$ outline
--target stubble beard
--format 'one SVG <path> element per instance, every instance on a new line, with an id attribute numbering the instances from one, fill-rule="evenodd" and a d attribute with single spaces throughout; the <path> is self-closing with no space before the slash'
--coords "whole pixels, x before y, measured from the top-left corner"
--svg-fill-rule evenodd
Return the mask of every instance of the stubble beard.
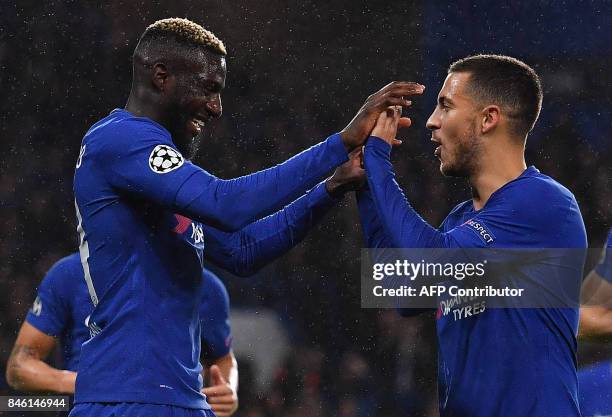
<path id="1" fill-rule="evenodd" d="M 476 135 L 476 128 L 473 122 L 457 139 L 457 144 L 452 156 L 453 158 L 452 164 L 440 164 L 440 171 L 444 176 L 451 177 L 456 177 L 469 178 L 477 171 L 479 156 L 481 150 L 480 143 Z"/>
<path id="2" fill-rule="evenodd" d="M 174 143 L 179 151 L 186 159 L 190 160 L 196 157 L 199 151 L 201 142 L 203 137 L 203 131 L 193 137 L 184 126 L 186 125 L 187 121 L 181 121 L 178 125 L 180 126 L 180 130 L 174 134 L 172 138 Z"/>
<path id="3" fill-rule="evenodd" d="M 193 159 L 197 156 L 200 149 L 203 133 L 200 133 L 192 137 L 188 144 L 186 152 L 187 156 L 187 159 Z"/>

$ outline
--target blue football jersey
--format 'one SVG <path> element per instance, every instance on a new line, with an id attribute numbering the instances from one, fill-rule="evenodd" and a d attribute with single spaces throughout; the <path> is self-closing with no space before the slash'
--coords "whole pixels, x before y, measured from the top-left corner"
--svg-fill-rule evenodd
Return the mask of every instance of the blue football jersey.
<path id="1" fill-rule="evenodd" d="M 578 308 L 487 308 L 481 300 L 455 299 L 454 309 L 437 309 L 439 399 L 441 417 L 455 417 L 580 416 L 577 395 L 576 363 Z M 360 211 L 369 247 L 432 248 L 526 248 L 587 248 L 587 242 L 584 224 L 574 196 L 565 188 L 533 167 L 529 167 L 517 178 L 494 192 L 481 210 L 475 210 L 470 200 L 457 206 L 438 229 L 429 226 L 411 207 L 395 180 L 390 159 L 390 146 L 378 138 L 369 138 L 364 157 L 369 190 L 359 194 Z M 546 275 L 546 268 L 560 268 L 571 278 L 577 299 L 585 256 L 560 259 L 555 265 L 518 265 L 520 273 L 535 283 Z M 469 314 L 461 314 L 461 307 L 470 306 Z"/>
<path id="2" fill-rule="evenodd" d="M 275 256 L 297 241 L 318 216 L 312 213 L 331 204 L 323 184 L 316 184 L 332 170 L 349 158 L 338 134 L 272 168 L 232 180 L 222 180 L 196 166 L 182 156 L 173 143 L 170 134 L 164 127 L 148 118 L 136 117 L 124 110 L 116 110 L 92 126 L 83 139 L 74 177 L 74 191 L 80 241 L 80 253 L 89 294 L 95 307 L 89 321 L 91 338 L 83 344 L 76 385 L 76 402 L 139 402 L 205 409 L 209 408 L 201 392 L 199 298 L 202 282 L 201 274 L 205 245 L 212 261 L 224 267 L 240 269 L 236 264 L 258 265 L 261 259 Z M 293 201 L 285 212 L 278 214 L 273 213 Z M 314 187 L 311 193 L 292 201 Z"/>
<path id="3" fill-rule="evenodd" d="M 74 253 L 58 261 L 47 273 L 38 288 L 37 296 L 26 318 L 27 322 L 42 332 L 59 339 L 62 349 L 63 369 L 77 371 L 81 346 L 90 336 L 88 321 L 93 308 L 88 292 L 79 253 Z M 231 349 L 231 329 L 229 315 L 229 297 L 225 286 L 217 276 L 208 270 L 204 270 L 201 290 L 200 317 L 203 357 L 208 360 L 213 361 L 228 354 Z"/>
<path id="4" fill-rule="evenodd" d="M 47 273 L 38 288 L 37 296 L 32 307 L 25 318 L 27 322 L 47 335 L 57 337 L 60 342 L 63 361 L 63 369 L 76 371 L 78 366 L 81 346 L 83 342 L 89 338 L 89 330 L 87 324 L 87 320 L 93 309 L 85 283 L 79 253 L 74 253 L 58 261 Z"/>

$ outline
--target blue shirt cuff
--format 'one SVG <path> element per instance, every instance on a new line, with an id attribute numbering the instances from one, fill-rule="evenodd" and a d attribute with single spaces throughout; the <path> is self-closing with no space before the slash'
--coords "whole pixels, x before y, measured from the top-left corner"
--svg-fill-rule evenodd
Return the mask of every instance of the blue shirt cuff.
<path id="1" fill-rule="evenodd" d="M 328 144 L 330 149 L 335 157 L 337 157 L 338 165 L 347 161 L 348 161 L 348 154 L 344 145 L 342 141 L 340 133 L 335 133 L 327 138 L 326 141 Z"/>
<path id="2" fill-rule="evenodd" d="M 327 190 L 326 185 L 326 181 L 323 181 L 314 187 L 309 193 L 310 195 L 318 201 L 320 201 L 325 204 L 332 204 L 343 199 L 343 195 L 336 198 L 331 195 Z"/>

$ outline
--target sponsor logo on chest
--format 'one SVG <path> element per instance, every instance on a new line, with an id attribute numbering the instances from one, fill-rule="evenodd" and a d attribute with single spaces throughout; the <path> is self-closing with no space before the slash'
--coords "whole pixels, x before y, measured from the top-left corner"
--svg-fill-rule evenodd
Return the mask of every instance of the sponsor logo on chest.
<path id="1" fill-rule="evenodd" d="M 449 316 L 455 321 L 461 320 L 470 317 L 483 313 L 486 309 L 486 302 L 484 299 L 476 297 L 464 297 L 456 296 L 440 302 L 436 315 L 436 320 Z"/>

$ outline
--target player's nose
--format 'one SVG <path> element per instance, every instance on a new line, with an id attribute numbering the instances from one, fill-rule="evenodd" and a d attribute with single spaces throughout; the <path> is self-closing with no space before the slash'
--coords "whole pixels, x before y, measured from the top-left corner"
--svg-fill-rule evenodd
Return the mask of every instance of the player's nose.
<path id="1" fill-rule="evenodd" d="M 426 123 L 426 127 L 431 130 L 435 130 L 440 128 L 440 122 L 439 118 L 437 114 L 437 109 L 432 112 Z"/>

